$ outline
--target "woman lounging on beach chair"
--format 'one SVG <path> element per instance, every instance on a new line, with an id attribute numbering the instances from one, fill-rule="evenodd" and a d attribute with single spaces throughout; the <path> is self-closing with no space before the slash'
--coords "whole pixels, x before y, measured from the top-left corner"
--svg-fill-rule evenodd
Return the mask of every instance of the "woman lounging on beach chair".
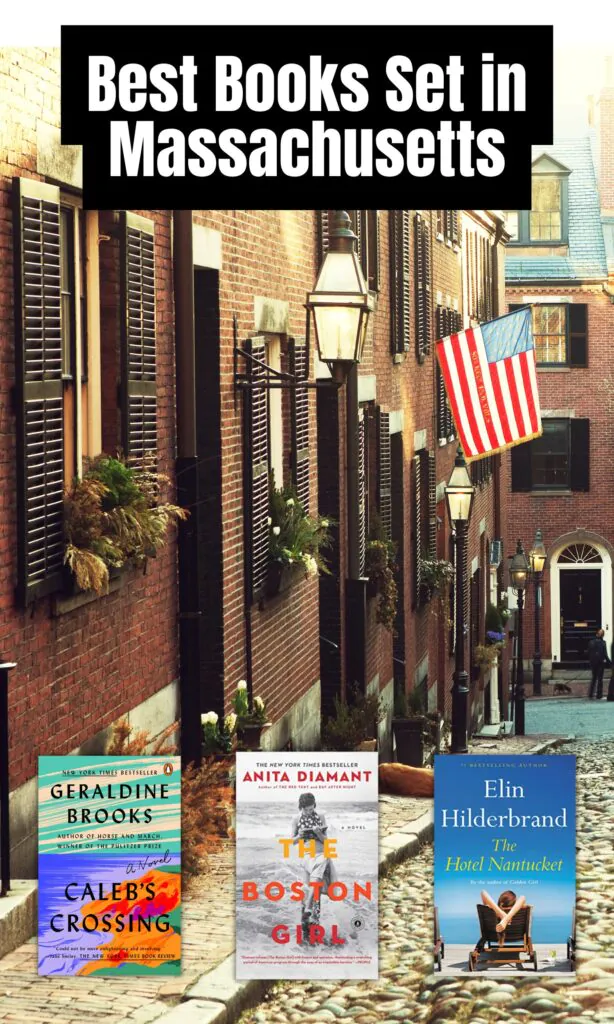
<path id="1" fill-rule="evenodd" d="M 469 954 L 468 966 L 470 971 L 475 971 L 479 964 L 514 964 L 520 968 L 526 963 L 531 962 L 537 971 L 537 956 L 533 949 L 531 938 L 531 925 L 532 907 L 527 905 L 525 899 L 508 890 L 501 894 L 496 904 L 486 891 L 481 894 L 483 903 L 477 905 L 477 909 L 481 935 L 474 950 Z"/>

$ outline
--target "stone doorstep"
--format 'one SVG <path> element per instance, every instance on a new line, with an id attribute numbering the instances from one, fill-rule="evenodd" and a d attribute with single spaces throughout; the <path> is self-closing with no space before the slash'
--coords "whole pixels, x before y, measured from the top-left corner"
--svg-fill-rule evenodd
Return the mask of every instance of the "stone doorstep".
<path id="1" fill-rule="evenodd" d="M 37 880 L 13 880 L 7 897 L 0 898 L 0 958 L 11 952 L 31 938 L 36 931 L 37 907 Z"/>

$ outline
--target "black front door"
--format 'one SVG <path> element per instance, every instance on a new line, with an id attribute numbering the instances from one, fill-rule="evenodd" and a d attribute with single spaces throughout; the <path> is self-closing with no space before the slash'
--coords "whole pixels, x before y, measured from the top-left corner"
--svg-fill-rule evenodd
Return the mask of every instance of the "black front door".
<path id="1" fill-rule="evenodd" d="M 560 571 L 561 641 L 561 662 L 587 662 L 586 649 L 589 641 L 601 624 L 601 569 L 580 570 L 566 569 Z"/>

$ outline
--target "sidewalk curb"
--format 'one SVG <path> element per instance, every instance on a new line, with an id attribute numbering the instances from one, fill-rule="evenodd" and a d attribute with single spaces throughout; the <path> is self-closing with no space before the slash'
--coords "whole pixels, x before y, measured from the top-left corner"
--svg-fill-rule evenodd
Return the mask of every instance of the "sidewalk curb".
<path id="1" fill-rule="evenodd" d="M 565 737 L 563 736 L 553 738 L 535 746 L 528 751 L 529 754 L 539 754 L 547 752 L 548 750 L 555 749 L 565 744 L 573 742 L 577 737 L 571 734 Z"/>
<path id="2" fill-rule="evenodd" d="M 243 1011 L 260 1003 L 268 991 L 277 983 L 273 980 L 262 980 L 236 981 L 235 976 L 235 954 L 233 953 L 212 970 L 205 973 L 186 991 L 180 1003 L 154 1020 L 156 1024 L 229 1024 L 236 1022 Z M 391 866 L 417 855 L 424 844 L 432 839 L 434 824 L 432 806 L 428 811 L 391 834 L 381 838 L 379 846 L 379 867 L 381 876 L 385 875 Z"/>

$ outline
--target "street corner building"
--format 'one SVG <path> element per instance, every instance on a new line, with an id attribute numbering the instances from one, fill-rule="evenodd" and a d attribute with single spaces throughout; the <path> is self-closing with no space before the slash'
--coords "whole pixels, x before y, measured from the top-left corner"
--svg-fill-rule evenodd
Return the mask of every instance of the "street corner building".
<path id="1" fill-rule="evenodd" d="M 519 537 L 529 546 L 537 530 L 541 530 L 547 555 L 543 576 L 543 610 L 533 617 L 533 594 L 529 593 L 525 652 L 542 660 L 544 680 L 552 684 L 588 669 L 587 644 L 602 625 L 610 656 L 613 636 L 612 528 L 614 509 L 604 477 L 611 462 L 614 443 L 614 390 L 611 369 L 611 341 L 614 328 L 614 174 L 612 164 L 614 137 L 614 88 L 610 85 L 589 101 L 587 134 L 533 149 L 532 211 L 506 211 L 506 225 L 510 234 L 505 263 L 508 308 L 531 304 L 543 429 L 543 436 L 512 450 L 509 483 L 508 552 Z M 542 636 L 534 630 L 535 617 L 541 622 Z M 577 692 L 588 692 L 584 682 Z"/>
<path id="2" fill-rule="evenodd" d="M 371 311 L 361 361 L 350 368 L 341 386 L 321 359 L 304 310 L 333 236 L 333 211 L 84 211 L 81 205 L 81 151 L 60 145 L 59 52 L 5 49 L 0 62 L 0 94 L 7 116 L 0 149 L 2 297 L 1 315 L 2 389 L 2 654 L 12 664 L 8 688 L 12 875 L 35 877 L 36 755 L 104 752 L 112 727 L 124 716 L 154 738 L 180 718 L 183 759 L 200 759 L 203 713 L 228 714 L 240 681 L 267 706 L 263 745 L 270 750 L 319 750 L 323 722 L 335 714 L 336 702 L 358 693 L 381 696 L 384 715 L 378 726 L 380 757 L 394 757 L 391 724 L 395 700 L 414 694 L 422 709 L 449 718 L 455 646 L 464 644 L 470 672 L 467 725 L 474 730 L 507 717 L 507 654 L 481 665 L 475 650 L 485 643 L 487 606 L 500 604 L 511 460 L 498 454 L 471 463 L 475 497 L 465 550 L 465 588 L 457 596 L 452 580 L 455 546 L 445 507 L 445 487 L 453 467 L 458 440 L 435 354 L 435 340 L 504 313 L 504 220 L 498 211 L 349 210 Z M 147 557 L 111 569 L 106 587 L 81 587 L 66 561 L 66 495 L 99 456 L 118 454 L 138 468 L 155 462 L 165 500 L 191 512 Z M 331 544 L 320 552 L 329 571 L 318 574 L 308 556 L 283 565 L 271 557 L 280 502 L 296 502 L 304 514 L 327 524 Z M 455 602 L 463 601 L 467 630 L 455 635 Z"/>

